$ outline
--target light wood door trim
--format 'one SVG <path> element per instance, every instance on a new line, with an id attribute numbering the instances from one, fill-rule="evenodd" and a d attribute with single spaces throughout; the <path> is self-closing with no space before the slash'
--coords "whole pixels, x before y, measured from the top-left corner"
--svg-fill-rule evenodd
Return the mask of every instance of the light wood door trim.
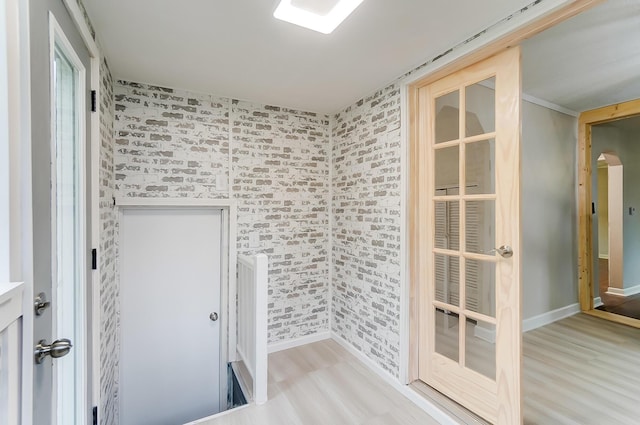
<path id="1" fill-rule="evenodd" d="M 640 99 L 637 99 L 584 112 L 580 114 L 578 124 L 578 140 L 579 146 L 578 169 L 578 206 L 579 218 L 578 222 L 579 252 L 578 264 L 579 276 L 579 300 L 581 310 L 592 315 L 628 325 L 640 328 L 640 321 L 610 313 L 594 309 L 593 243 L 592 232 L 593 225 L 592 208 L 592 163 L 591 159 L 592 151 L 592 126 L 595 125 L 640 115 Z"/>
<path id="2" fill-rule="evenodd" d="M 416 114 L 419 89 L 441 78 L 500 52 L 510 47 L 519 45 L 525 40 L 603 2 L 605 0 L 576 0 L 535 21 L 524 25 L 512 33 L 503 36 L 481 48 L 457 59 L 416 81 L 408 83 L 407 87 L 408 97 L 409 137 L 410 141 L 409 152 L 409 185 L 408 216 L 409 222 L 408 231 L 410 252 L 409 277 L 409 362 L 408 373 L 409 381 L 418 380 L 419 355 L 418 338 L 418 325 L 421 319 L 417 306 L 419 301 L 420 293 L 417 283 L 420 277 L 419 270 L 424 267 L 416 253 L 421 225 L 418 221 L 416 212 L 419 199 L 416 189 L 422 181 L 416 167 L 419 162 L 418 134 L 417 125 L 419 121 Z"/>
<path id="3" fill-rule="evenodd" d="M 521 93 L 520 84 L 520 47 L 515 47 L 416 90 L 411 98 L 417 112 L 412 114 L 413 132 L 416 141 L 412 147 L 415 158 L 412 162 L 415 180 L 412 190 L 413 229 L 415 237 L 412 242 L 414 266 L 413 271 L 414 285 L 418 285 L 419 346 L 418 377 L 493 423 L 513 425 L 522 422 L 521 369 L 522 360 L 520 264 L 520 194 L 519 187 L 520 175 L 519 158 Z M 495 381 L 462 366 L 465 360 L 465 345 L 464 332 L 459 333 L 459 364 L 435 352 L 435 305 L 432 275 L 434 269 L 433 258 L 432 234 L 435 224 L 435 215 L 431 212 L 434 199 L 434 149 L 441 149 L 449 144 L 434 144 L 431 139 L 435 133 L 435 112 L 433 108 L 436 97 L 453 90 L 463 90 L 465 86 L 496 76 L 496 130 L 489 134 L 496 139 L 495 166 L 495 194 L 483 195 L 467 195 L 463 192 L 451 198 L 460 200 L 460 245 L 464 248 L 465 222 L 465 200 L 478 199 L 496 199 L 495 219 L 497 224 L 495 238 L 497 244 L 509 244 L 515 249 L 512 259 L 496 259 L 496 317 L 490 321 L 496 322 L 496 377 Z M 465 113 L 460 113 L 459 133 L 460 155 L 460 182 L 465 182 Z M 466 285 L 461 283 L 459 299 L 464 301 Z M 459 111 L 465 111 L 465 96 L 460 96 Z M 459 282 L 464 282 L 463 266 Z M 465 255 L 460 255 L 460 262 L 464 265 Z M 461 320 L 459 325 L 464 327 L 466 322 Z"/>

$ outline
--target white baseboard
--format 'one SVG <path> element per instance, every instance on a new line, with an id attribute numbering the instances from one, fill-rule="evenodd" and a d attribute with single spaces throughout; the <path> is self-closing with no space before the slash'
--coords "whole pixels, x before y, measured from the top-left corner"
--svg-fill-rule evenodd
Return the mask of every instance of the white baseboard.
<path id="1" fill-rule="evenodd" d="M 446 425 L 460 425 L 454 419 L 435 405 L 413 390 L 407 385 L 402 384 L 396 377 L 392 375 L 375 362 L 369 358 L 336 333 L 332 332 L 331 338 L 353 355 L 373 372 L 428 414 L 441 424 Z"/>
<path id="2" fill-rule="evenodd" d="M 609 259 L 609 255 L 607 254 L 599 254 L 599 258 L 598 256 L 599 259 L 604 259 L 608 260 Z"/>
<path id="3" fill-rule="evenodd" d="M 635 295 L 639 293 L 640 293 L 640 285 L 630 287 L 626 288 L 620 288 L 608 287 L 607 291 L 605 292 L 608 294 L 622 296 L 628 296 Z"/>
<path id="4" fill-rule="evenodd" d="M 602 305 L 603 305 L 603 303 L 601 299 L 601 297 L 595 297 L 593 303 L 593 307 L 596 308 Z"/>
<path id="5" fill-rule="evenodd" d="M 281 342 L 272 343 L 268 345 L 268 353 L 272 353 L 316 342 L 332 338 L 331 337 L 331 333 L 327 331 L 325 332 L 319 332 L 301 337 L 293 339 L 286 340 Z"/>
<path id="6" fill-rule="evenodd" d="M 564 307 L 541 314 L 527 319 L 523 320 L 523 332 L 526 332 L 568 317 L 580 312 L 580 305 L 576 303 Z"/>
<path id="7" fill-rule="evenodd" d="M 492 344 L 495 344 L 496 340 L 496 331 L 494 326 L 494 329 L 490 329 L 481 326 L 475 325 L 474 328 L 474 336 Z"/>

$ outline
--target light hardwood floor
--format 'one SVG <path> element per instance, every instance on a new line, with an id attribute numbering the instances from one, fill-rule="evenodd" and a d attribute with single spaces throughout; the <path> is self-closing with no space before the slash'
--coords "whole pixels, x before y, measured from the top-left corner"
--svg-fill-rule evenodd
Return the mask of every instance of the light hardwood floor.
<path id="1" fill-rule="evenodd" d="M 640 330 L 579 313 L 571 317 L 524 334 L 524 369 L 523 384 L 525 425 L 625 425 L 640 424 Z M 286 425 L 293 424 L 316 425 L 368 424 L 375 425 L 429 425 L 437 422 L 392 388 L 334 341 L 328 340 L 272 354 L 269 358 L 269 401 L 261 406 L 249 406 L 202 423 L 202 425 Z M 484 424 L 482 420 L 441 397 L 433 396 L 432 401 L 442 403 L 444 410 L 448 411 L 462 423 Z"/>
<path id="2" fill-rule="evenodd" d="M 524 334 L 524 383 L 525 425 L 562 424 L 589 425 L 640 424 L 640 330 L 583 314 L 579 314 Z"/>
<path id="3" fill-rule="evenodd" d="M 327 340 L 271 354 L 269 358 L 269 400 L 261 406 L 252 405 L 229 412 L 225 415 L 200 423 L 204 425 L 340 425 L 344 424 L 367 425 L 434 425 L 436 421 L 372 372 L 363 364 L 333 340 Z"/>

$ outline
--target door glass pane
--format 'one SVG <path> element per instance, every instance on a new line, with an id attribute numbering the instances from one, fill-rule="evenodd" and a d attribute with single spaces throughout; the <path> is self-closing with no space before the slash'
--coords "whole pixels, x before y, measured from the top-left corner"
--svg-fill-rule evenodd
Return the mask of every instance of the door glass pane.
<path id="1" fill-rule="evenodd" d="M 460 266 L 458 257 L 449 256 L 438 254 L 434 254 L 435 272 L 435 300 L 456 306 L 459 306 L 459 300 Z"/>
<path id="2" fill-rule="evenodd" d="M 449 147 L 435 150 L 434 154 L 435 158 L 435 184 L 436 190 L 448 187 L 459 187 L 459 146 Z"/>
<path id="3" fill-rule="evenodd" d="M 465 366 L 493 380 L 496 380 L 496 351 L 495 340 L 496 330 L 495 325 L 489 324 L 481 321 L 477 321 L 467 318 L 466 322 L 465 337 Z"/>
<path id="4" fill-rule="evenodd" d="M 436 98 L 435 103 L 436 118 L 435 119 L 435 143 L 439 143 L 459 139 L 459 91 L 457 90 Z"/>
<path id="5" fill-rule="evenodd" d="M 54 55 L 54 97 L 55 195 L 54 203 L 55 207 L 56 263 L 55 268 L 57 276 L 56 306 L 57 314 L 57 332 L 53 338 L 69 338 L 74 346 L 66 356 L 56 360 L 57 373 L 58 423 L 73 424 L 80 420 L 76 397 L 82 390 L 78 378 L 82 376 L 81 358 L 78 353 L 83 343 L 82 338 L 83 330 L 79 328 L 81 322 L 76 315 L 82 311 L 82 281 L 81 242 L 80 199 L 79 146 L 81 139 L 79 129 L 78 92 L 78 71 L 60 49 L 56 48 Z"/>
<path id="6" fill-rule="evenodd" d="M 436 320 L 435 333 L 435 352 L 436 352 L 456 362 L 459 362 L 459 328 L 458 324 L 459 320 L 458 315 L 437 308 L 435 311 Z"/>
<path id="7" fill-rule="evenodd" d="M 495 248 L 495 201 L 491 200 L 483 200 L 481 201 L 466 201 L 466 223 L 466 231 L 465 229 L 466 244 L 465 248 L 466 252 L 491 255 L 491 250 Z"/>
<path id="8" fill-rule="evenodd" d="M 495 263 L 470 259 L 465 260 L 465 282 L 466 286 L 465 303 L 465 309 L 492 317 L 495 317 Z"/>
<path id="9" fill-rule="evenodd" d="M 478 83 L 465 87 L 466 115 L 466 136 L 468 137 L 488 133 L 495 131 L 495 76 Z"/>
<path id="10" fill-rule="evenodd" d="M 459 201 L 450 201 L 446 202 L 438 201 L 435 205 L 435 247 L 444 249 L 459 250 L 459 242 L 460 236 L 459 231 L 460 227 L 459 220 Z"/>
<path id="11" fill-rule="evenodd" d="M 495 143 L 495 139 L 490 139 L 466 144 L 465 149 L 466 194 L 495 194 L 495 170 L 494 172 Z"/>

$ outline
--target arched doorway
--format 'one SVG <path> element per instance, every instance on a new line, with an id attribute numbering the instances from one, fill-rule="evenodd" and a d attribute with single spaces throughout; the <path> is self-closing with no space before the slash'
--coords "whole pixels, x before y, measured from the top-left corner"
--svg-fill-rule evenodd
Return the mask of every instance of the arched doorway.
<path id="1" fill-rule="evenodd" d="M 603 301 L 606 305 L 608 296 L 624 296 L 623 259 L 623 166 L 618 155 L 613 152 L 602 152 L 597 159 L 597 172 L 595 189 L 597 193 L 595 226 L 597 227 L 597 237 L 594 228 L 594 239 L 597 243 L 597 264 L 599 288 L 597 296 L 601 296 Z"/>

